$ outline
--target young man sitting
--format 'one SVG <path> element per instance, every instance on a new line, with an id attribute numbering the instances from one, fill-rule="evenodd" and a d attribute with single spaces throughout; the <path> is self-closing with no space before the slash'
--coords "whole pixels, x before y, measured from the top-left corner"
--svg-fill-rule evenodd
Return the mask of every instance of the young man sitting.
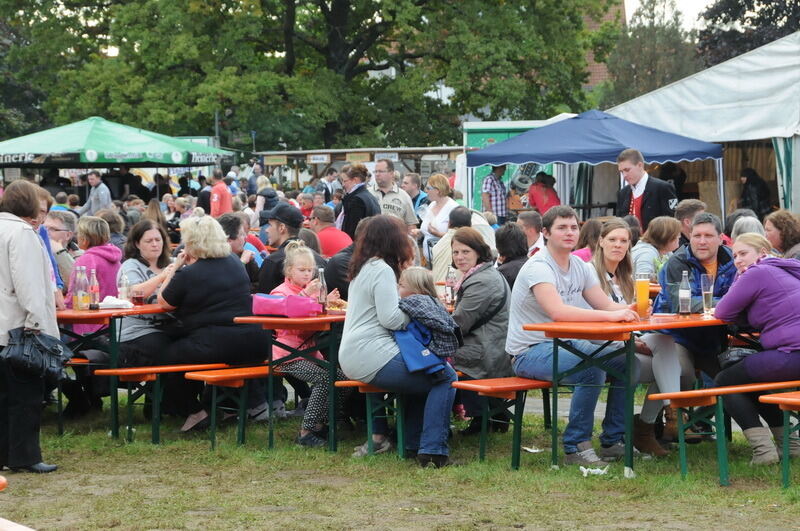
<path id="1" fill-rule="evenodd" d="M 546 246 L 527 261 L 518 274 L 512 291 L 506 351 L 513 356 L 512 366 L 517 376 L 542 380 L 552 380 L 553 341 L 540 332 L 523 331 L 523 324 L 559 321 L 600 321 L 609 322 L 632 321 L 639 318 L 633 308 L 612 302 L 601 289 L 588 264 L 571 254 L 577 242 L 579 231 L 578 215 L 569 206 L 554 206 L 543 216 L 543 234 L 546 239 Z M 595 407 L 607 374 L 602 369 L 590 367 L 564 378 L 560 382 L 576 385 L 571 402 L 568 423 L 563 435 L 563 444 L 566 455 L 564 464 L 596 465 L 602 462 L 591 443 Z M 609 393 L 599 453 L 604 459 L 615 459 L 624 455 L 624 383 L 614 378 Z M 558 357 L 558 372 L 569 370 L 580 362 L 581 358 L 561 348 Z M 596 351 L 598 346 L 584 340 L 568 340 L 567 344 L 572 348 L 588 355 Z M 621 373 L 625 373 L 625 355 L 620 355 L 606 363 Z M 638 381 L 638 365 L 635 366 L 631 381 Z M 615 347 L 608 347 L 595 355 L 602 356 Z M 593 309 L 581 309 L 584 299 Z"/>

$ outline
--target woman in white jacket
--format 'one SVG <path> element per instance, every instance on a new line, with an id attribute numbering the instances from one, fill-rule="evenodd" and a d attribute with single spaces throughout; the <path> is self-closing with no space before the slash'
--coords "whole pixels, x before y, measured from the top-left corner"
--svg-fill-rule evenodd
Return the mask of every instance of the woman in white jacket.
<path id="1" fill-rule="evenodd" d="M 0 349 L 8 344 L 8 331 L 21 327 L 58 337 L 59 333 L 55 314 L 54 275 L 40 239 L 33 226 L 46 215 L 46 202 L 40 201 L 36 185 L 23 179 L 9 184 L 0 202 Z M 43 463 L 39 441 L 41 409 L 45 388 L 44 379 L 17 374 L 0 360 L 0 469 L 5 466 L 18 471 L 46 473 L 56 470 L 57 466 Z"/>

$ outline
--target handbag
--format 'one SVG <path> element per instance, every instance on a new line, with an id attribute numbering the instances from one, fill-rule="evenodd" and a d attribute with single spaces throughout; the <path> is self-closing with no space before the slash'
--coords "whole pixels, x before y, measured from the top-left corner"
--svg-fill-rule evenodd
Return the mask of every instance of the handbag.
<path id="1" fill-rule="evenodd" d="M 738 347 L 731 347 L 718 354 L 718 361 L 721 369 L 726 369 L 741 361 L 748 356 L 757 353 L 758 351 L 754 349 Z"/>
<path id="2" fill-rule="evenodd" d="M 288 296 L 277 295 L 255 294 L 252 301 L 252 310 L 254 315 L 271 315 L 291 317 L 302 317 L 315 316 L 323 312 L 322 305 L 317 302 L 312 298 L 295 295 L 286 295 Z"/>
<path id="3" fill-rule="evenodd" d="M 0 357 L 10 369 L 17 373 L 36 378 L 43 379 L 47 385 L 55 387 L 59 381 L 66 378 L 65 365 L 73 355 L 72 351 L 59 339 L 43 333 L 38 333 L 19 327 L 9 331 L 9 343 L 0 353 Z"/>

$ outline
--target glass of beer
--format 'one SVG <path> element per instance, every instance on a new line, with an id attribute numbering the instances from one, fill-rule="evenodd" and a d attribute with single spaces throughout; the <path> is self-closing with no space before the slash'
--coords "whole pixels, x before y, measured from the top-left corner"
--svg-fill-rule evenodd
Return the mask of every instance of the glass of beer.
<path id="1" fill-rule="evenodd" d="M 135 305 L 144 305 L 145 301 L 144 292 L 142 288 L 132 288 L 131 293 L 131 302 Z"/>
<path id="2" fill-rule="evenodd" d="M 713 299 L 714 279 L 714 275 L 702 274 L 701 277 L 701 288 L 703 300 L 703 308 L 705 316 L 713 317 L 714 313 Z"/>
<path id="3" fill-rule="evenodd" d="M 650 276 L 646 273 L 637 273 L 635 276 L 635 287 L 636 307 L 638 316 L 642 319 L 647 319 L 650 302 L 650 295 L 649 291 L 650 281 Z"/>

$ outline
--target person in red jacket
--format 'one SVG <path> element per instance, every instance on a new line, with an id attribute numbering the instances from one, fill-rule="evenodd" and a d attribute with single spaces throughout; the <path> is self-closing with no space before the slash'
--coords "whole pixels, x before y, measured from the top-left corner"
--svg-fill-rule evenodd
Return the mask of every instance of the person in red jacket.
<path id="1" fill-rule="evenodd" d="M 539 172 L 536 176 L 536 182 L 530 186 L 528 191 L 529 207 L 534 209 L 543 215 L 551 208 L 561 204 L 560 198 L 553 187 L 555 183 L 555 179 L 544 172 Z"/>
<path id="2" fill-rule="evenodd" d="M 223 179 L 223 175 L 221 169 L 215 169 L 210 179 L 212 186 L 210 198 L 210 215 L 215 218 L 227 213 L 232 212 L 232 200 L 230 192 Z"/>
<path id="3" fill-rule="evenodd" d="M 327 206 L 322 205 L 313 208 L 310 218 L 310 229 L 315 232 L 320 241 L 321 251 L 321 255 L 326 258 L 331 257 L 352 243 L 352 240 L 349 235 L 341 230 L 336 228 L 334 224 L 335 220 L 333 209 Z"/>

